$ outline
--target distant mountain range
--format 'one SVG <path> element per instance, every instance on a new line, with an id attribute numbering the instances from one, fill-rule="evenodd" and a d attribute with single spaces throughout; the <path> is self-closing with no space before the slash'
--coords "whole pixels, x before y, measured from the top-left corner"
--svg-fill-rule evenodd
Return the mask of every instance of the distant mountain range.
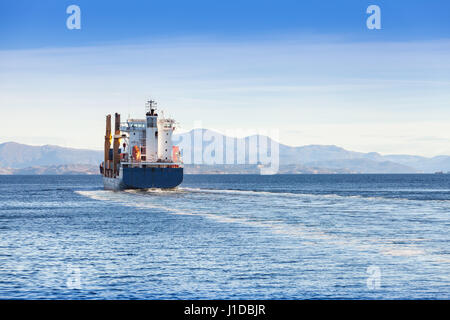
<path id="1" fill-rule="evenodd" d="M 313 145 L 294 147 L 278 143 L 279 151 L 279 173 L 419 173 L 450 172 L 450 156 L 438 156 L 431 158 L 408 155 L 381 155 L 375 152 L 363 153 L 351 151 L 332 145 Z M 99 165 L 103 157 L 103 151 L 68 148 L 50 145 L 40 146 L 33 146 L 10 142 L 0 144 L 0 174 L 97 174 Z M 192 163 L 194 159 L 201 158 L 202 151 L 214 142 L 203 140 L 202 144 L 193 146 L 191 155 L 184 149 L 185 173 L 259 173 L 258 164 L 217 164 L 211 165 Z M 250 141 L 261 141 L 269 138 L 262 136 L 253 136 L 235 140 L 234 151 L 237 155 L 237 145 L 241 142 L 245 147 L 245 159 L 256 158 L 257 149 L 248 148 Z M 201 136 L 207 132 L 205 129 L 196 129 L 189 132 L 174 136 L 174 142 L 182 146 L 188 141 L 193 141 L 195 136 Z M 216 132 L 209 131 L 208 136 L 213 136 L 225 146 L 226 137 Z M 269 139 L 271 145 L 275 146 L 275 142 Z M 227 151 L 225 147 L 224 158 Z"/>
<path id="2" fill-rule="evenodd" d="M 77 164 L 67 164 L 65 165 L 36 166 L 24 168 L 0 168 L 0 175 L 10 175 L 12 174 L 19 175 L 70 175 L 88 174 L 91 175 L 99 174 L 99 170 L 97 165 Z"/>
<path id="3" fill-rule="evenodd" d="M 103 156 L 103 151 L 68 148 L 50 145 L 38 146 L 33 146 L 21 144 L 13 142 L 9 142 L 0 144 L 0 167 L 6 167 L 18 169 L 37 166 L 55 166 L 73 164 L 83 164 L 98 165 Z"/>

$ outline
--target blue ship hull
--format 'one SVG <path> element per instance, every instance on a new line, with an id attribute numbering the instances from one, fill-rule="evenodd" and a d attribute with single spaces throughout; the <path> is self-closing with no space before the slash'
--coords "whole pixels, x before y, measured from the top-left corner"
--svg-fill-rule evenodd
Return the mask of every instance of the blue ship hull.
<path id="1" fill-rule="evenodd" d="M 123 181 L 124 185 L 128 188 L 138 189 L 153 188 L 173 188 L 177 186 L 182 183 L 183 179 L 183 168 L 123 168 Z"/>
<path id="2" fill-rule="evenodd" d="M 160 167 L 139 168 L 133 167 L 135 168 L 121 168 L 121 174 L 116 178 L 103 177 L 105 189 L 119 190 L 130 189 L 138 189 L 161 188 L 166 189 L 173 188 L 181 184 L 183 180 L 183 168 L 158 168 Z"/>

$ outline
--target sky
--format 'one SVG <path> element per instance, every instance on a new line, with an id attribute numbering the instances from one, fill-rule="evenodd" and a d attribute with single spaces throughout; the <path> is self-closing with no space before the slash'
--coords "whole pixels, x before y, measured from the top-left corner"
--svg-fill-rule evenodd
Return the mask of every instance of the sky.
<path id="1" fill-rule="evenodd" d="M 105 114 L 119 112 L 124 116 L 143 117 L 145 100 L 155 98 L 162 110 L 177 119 L 183 132 L 197 126 L 225 132 L 236 129 L 243 131 L 276 130 L 279 142 L 295 146 L 312 144 L 337 145 L 353 151 L 432 156 L 450 154 L 450 5 L 449 1 L 233 1 L 44 1 L 3 0 L 0 4 L 0 114 L 3 121 L 0 127 L 0 142 L 13 141 L 37 145 L 50 144 L 80 148 L 101 149 L 103 145 Z M 381 30 L 369 30 L 366 25 L 368 5 L 378 5 L 381 10 Z M 74 3 L 81 9 L 81 29 L 68 30 L 66 8 Z"/>

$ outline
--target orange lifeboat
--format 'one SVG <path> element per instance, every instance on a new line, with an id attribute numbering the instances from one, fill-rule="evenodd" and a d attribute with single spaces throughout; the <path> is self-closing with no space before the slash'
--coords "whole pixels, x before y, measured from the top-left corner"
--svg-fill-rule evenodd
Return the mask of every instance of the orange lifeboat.
<path id="1" fill-rule="evenodd" d="M 141 159 L 141 153 L 139 147 L 135 145 L 132 150 L 132 156 L 135 161 L 140 161 Z"/>

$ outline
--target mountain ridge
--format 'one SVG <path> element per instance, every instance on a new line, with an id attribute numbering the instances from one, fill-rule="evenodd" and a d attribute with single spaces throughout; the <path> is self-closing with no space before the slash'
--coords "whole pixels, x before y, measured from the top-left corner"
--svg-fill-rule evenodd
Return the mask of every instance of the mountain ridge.
<path id="1" fill-rule="evenodd" d="M 252 156 L 256 160 L 255 150 L 251 150 L 248 146 L 250 140 L 259 142 L 263 139 L 267 139 L 270 154 L 271 147 L 278 143 L 279 151 L 279 173 L 433 173 L 439 171 L 450 171 L 450 156 L 442 155 L 429 158 L 415 155 L 382 155 L 376 152 L 366 153 L 348 150 L 335 145 L 319 145 L 291 146 L 279 143 L 265 136 L 255 135 L 239 138 L 227 138 L 237 142 L 232 145 L 236 155 L 238 143 L 243 143 L 246 147 L 246 161 Z M 0 144 L 0 174 L 18 174 L 17 172 L 27 172 L 39 174 L 60 174 L 76 172 L 93 174 L 103 158 L 103 151 L 95 150 L 70 148 L 53 145 L 32 146 L 11 141 Z M 202 144 L 192 146 L 191 160 L 201 158 L 205 153 L 205 148 L 217 139 L 226 141 L 227 137 L 220 133 L 205 129 L 194 129 L 188 132 L 174 135 L 174 145 L 183 145 L 183 141 L 193 141 L 195 135 L 203 135 L 208 131 L 208 136 L 213 138 L 208 141 L 202 138 Z M 211 172 L 229 173 L 236 172 L 240 173 L 251 172 L 257 169 L 257 165 L 240 166 L 236 164 L 226 165 L 221 164 L 211 165 L 192 163 L 187 155 L 183 155 L 186 165 L 186 172 L 206 173 Z M 226 147 L 224 142 L 224 153 L 226 153 Z"/>

